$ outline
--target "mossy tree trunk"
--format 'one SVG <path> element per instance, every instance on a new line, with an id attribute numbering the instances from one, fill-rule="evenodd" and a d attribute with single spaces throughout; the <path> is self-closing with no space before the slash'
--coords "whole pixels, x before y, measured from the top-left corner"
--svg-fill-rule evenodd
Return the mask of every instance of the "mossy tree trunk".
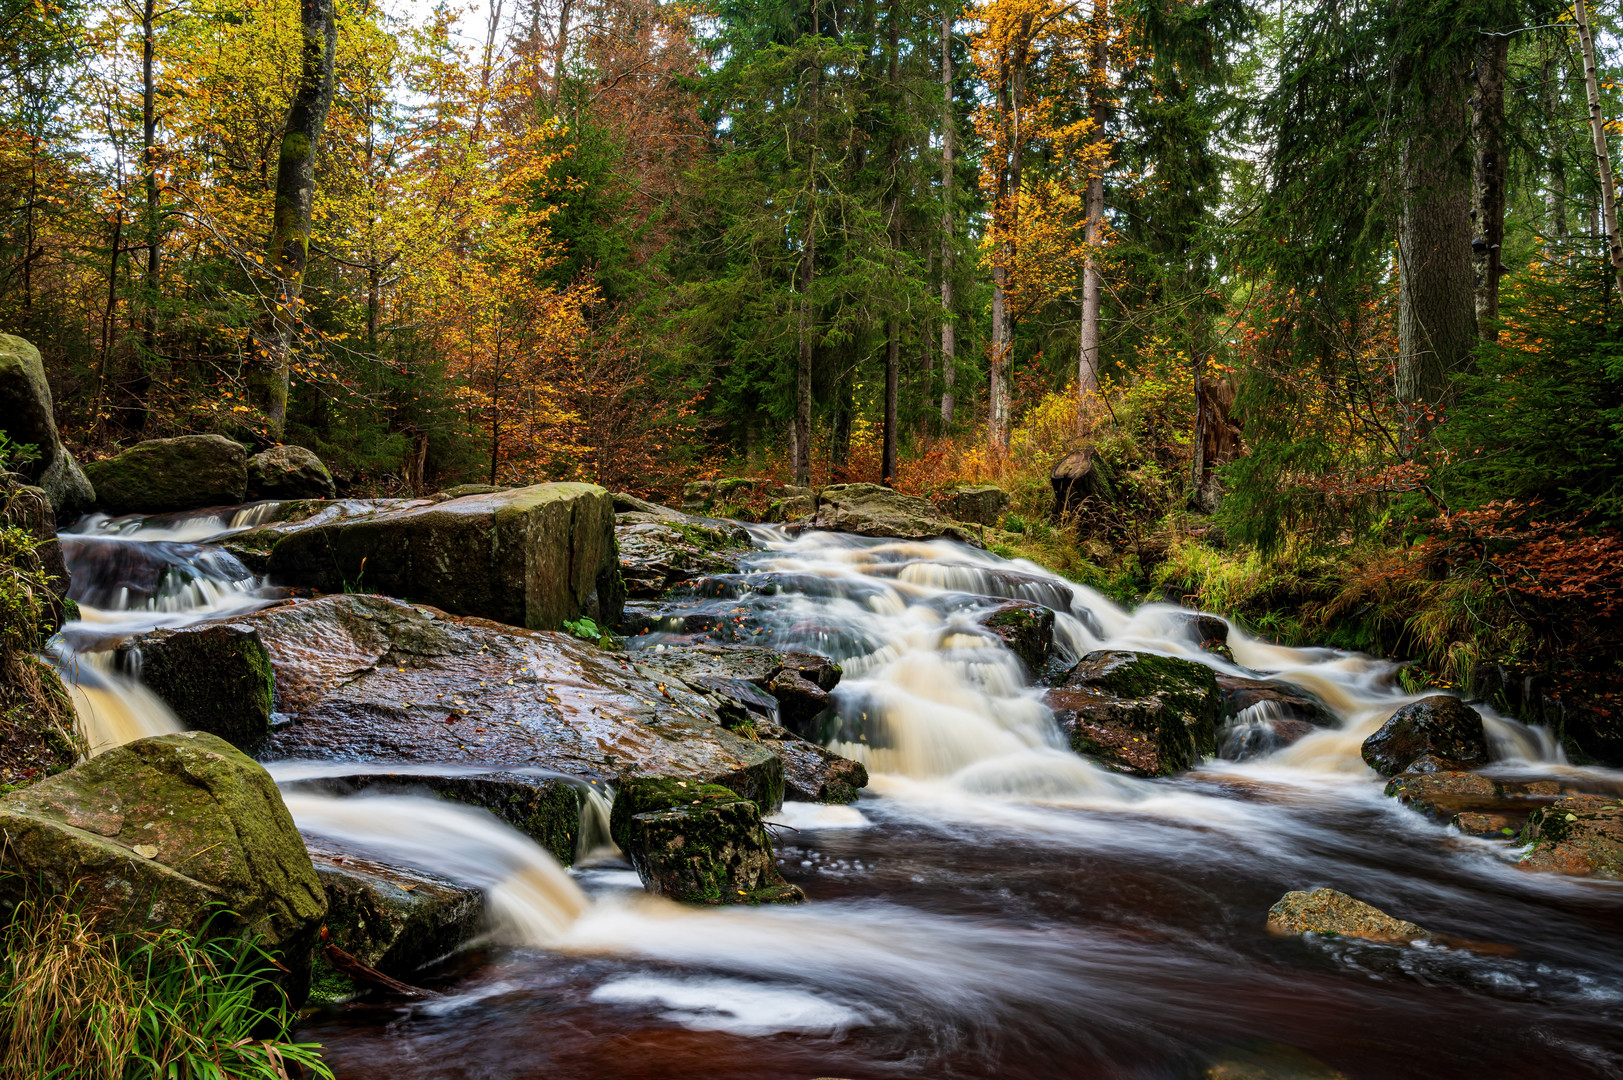
<path id="1" fill-rule="evenodd" d="M 251 401 L 267 416 L 270 437 L 279 439 L 285 426 L 292 352 L 302 316 L 300 308 L 311 233 L 315 157 L 334 92 L 335 25 L 333 0 L 301 0 L 301 70 L 280 147 L 272 224 L 267 260 L 273 274 L 266 296 L 267 311 L 256 335 L 255 354 L 246 374 Z"/>

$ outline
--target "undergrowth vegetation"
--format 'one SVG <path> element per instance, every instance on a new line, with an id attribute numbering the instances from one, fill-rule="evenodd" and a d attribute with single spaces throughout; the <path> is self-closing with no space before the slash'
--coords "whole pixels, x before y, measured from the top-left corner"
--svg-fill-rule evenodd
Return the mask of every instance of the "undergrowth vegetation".
<path id="1" fill-rule="evenodd" d="M 192 934 L 175 929 L 115 934 L 101 930 L 72 893 L 26 898 L 15 907 L 5 937 L 5 958 L 0 970 L 0 1056 L 7 1077 L 22 1080 L 280 1080 L 330 1076 L 315 1045 L 282 1039 L 293 1018 L 276 983 L 274 962 L 255 940 Z"/>

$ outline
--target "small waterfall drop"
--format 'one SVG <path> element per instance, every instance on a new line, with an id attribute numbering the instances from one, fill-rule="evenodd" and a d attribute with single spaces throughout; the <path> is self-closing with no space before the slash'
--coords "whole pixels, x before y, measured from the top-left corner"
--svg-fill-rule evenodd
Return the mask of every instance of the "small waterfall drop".
<path id="1" fill-rule="evenodd" d="M 435 799 L 401 795 L 334 797 L 299 791 L 284 791 L 283 798 L 299 829 L 485 889 L 494 939 L 510 945 L 543 946 L 557 942 L 590 905 L 587 897 L 553 857 L 533 841 L 483 811 Z"/>

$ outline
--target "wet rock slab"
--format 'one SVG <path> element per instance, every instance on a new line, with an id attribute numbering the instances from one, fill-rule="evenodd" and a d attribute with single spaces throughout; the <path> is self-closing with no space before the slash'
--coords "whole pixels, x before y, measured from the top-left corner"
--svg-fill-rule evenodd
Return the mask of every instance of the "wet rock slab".
<path id="1" fill-rule="evenodd" d="M 676 585 L 707 575 L 737 572 L 740 560 L 750 549 L 747 533 L 739 527 L 673 514 L 666 516 L 641 512 L 618 513 L 614 529 L 621 574 L 629 597 L 637 599 L 657 598 Z"/>
<path id="2" fill-rule="evenodd" d="M 1469 771 L 1449 770 L 1436 772 L 1408 774 L 1394 778 L 1386 786 L 1386 794 L 1407 806 L 1438 821 L 1452 823 L 1467 835 L 1483 836 L 1515 834 L 1531 812 L 1573 791 L 1568 786 L 1551 779 L 1516 781 Z"/>
<path id="3" fill-rule="evenodd" d="M 472 940 L 481 930 L 485 907 L 482 891 L 426 872 L 387 864 L 319 838 L 306 838 L 310 856 L 328 903 L 325 925 L 328 941 L 385 974 L 404 979 L 423 966 L 445 956 Z M 349 993 L 347 982 L 317 959 L 317 991 Z"/>
<path id="4" fill-rule="evenodd" d="M 1385 943 L 1404 943 L 1432 938 L 1431 932 L 1414 923 L 1396 918 L 1347 894 L 1329 888 L 1319 888 L 1309 891 L 1294 891 L 1285 894 L 1269 911 L 1267 925 L 1271 932 L 1282 934 L 1314 933 L 1353 937 Z"/>
<path id="5" fill-rule="evenodd" d="M 1522 839 L 1535 845 L 1520 863 L 1523 868 L 1575 876 L 1590 876 L 1613 880 L 1623 880 L 1623 799 L 1610 795 L 1585 794 L 1568 797 L 1535 810 L 1529 815 Z"/>
<path id="6" fill-rule="evenodd" d="M 377 596 L 343 595 L 285 603 L 237 620 L 255 627 L 271 656 L 276 675 L 277 707 L 288 723 L 267 740 L 267 756 L 376 763 L 429 762 L 479 766 L 485 771 L 536 767 L 599 782 L 652 774 L 720 784 L 770 810 L 782 802 L 781 761 L 760 745 L 727 732 L 705 700 L 677 681 L 666 683 L 642 673 L 626 654 L 605 651 L 558 633 L 520 630 Z"/>
<path id="7" fill-rule="evenodd" d="M 130 662 L 139 669 L 141 681 L 171 708 L 186 729 L 208 731 L 249 754 L 257 752 L 268 734 L 273 706 L 273 673 L 268 653 L 253 626 L 223 622 L 178 629 L 160 629 L 135 637 L 121 647 L 140 660 Z"/>

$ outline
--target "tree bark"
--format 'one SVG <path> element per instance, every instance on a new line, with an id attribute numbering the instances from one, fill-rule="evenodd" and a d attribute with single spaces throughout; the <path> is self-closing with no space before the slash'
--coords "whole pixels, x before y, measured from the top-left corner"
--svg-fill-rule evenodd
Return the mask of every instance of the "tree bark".
<path id="1" fill-rule="evenodd" d="M 1090 137 L 1089 175 L 1085 195 L 1085 234 L 1086 252 L 1084 261 L 1078 373 L 1078 427 L 1082 426 L 1084 402 L 1097 391 L 1098 379 L 1102 277 L 1098 252 L 1104 239 L 1103 147 L 1108 119 L 1108 102 L 1105 93 L 1108 52 L 1108 0 L 1096 0 L 1093 21 L 1088 96 L 1094 129 Z"/>
<path id="2" fill-rule="evenodd" d="M 940 407 L 943 431 L 950 428 L 954 420 L 955 404 L 955 328 L 953 319 L 954 173 L 954 148 L 955 118 L 953 112 L 953 66 L 951 54 L 951 32 L 954 3 L 949 0 L 943 6 L 941 28 L 941 73 L 943 90 L 942 131 L 941 294 L 942 317 L 941 332 L 942 393 Z"/>
<path id="3" fill-rule="evenodd" d="M 890 237 L 893 271 L 900 274 L 901 218 L 901 194 L 899 168 L 902 141 L 899 128 L 902 105 L 899 81 L 899 0 L 889 0 L 887 18 L 888 95 L 892 112 L 889 118 L 891 136 L 887 150 L 887 173 L 891 189 L 890 210 Z M 881 477 L 882 484 L 893 485 L 896 476 L 898 433 L 898 403 L 901 327 L 899 318 L 893 312 L 886 325 L 887 338 Z"/>
<path id="4" fill-rule="evenodd" d="M 1549 188 L 1547 194 L 1547 209 L 1552 234 L 1564 252 L 1570 233 L 1567 209 L 1566 138 L 1559 121 L 1562 93 L 1555 58 L 1547 55 L 1541 66 L 1545 116 L 1545 128 L 1549 141 Z"/>
<path id="5" fill-rule="evenodd" d="M 334 0 L 301 0 L 301 70 L 280 146 L 268 260 L 273 269 L 271 307 L 257 337 L 254 361 L 248 371 L 247 385 L 251 398 L 266 416 L 271 439 L 279 439 L 285 429 L 291 352 L 301 319 L 302 284 L 308 260 L 313 200 L 315 158 L 334 91 L 334 63 L 335 43 Z"/>
<path id="6" fill-rule="evenodd" d="M 1476 284 L 1475 305 L 1478 333 L 1483 340 L 1496 341 L 1498 336 L 1499 288 L 1504 230 L 1506 166 L 1504 94 L 1509 38 L 1505 36 L 1485 36 L 1479 44 L 1476 62 L 1476 92 L 1473 99 L 1472 124 L 1475 147 L 1476 214 L 1481 244 L 1472 243 Z"/>
<path id="7" fill-rule="evenodd" d="M 1424 434 L 1434 422 L 1433 409 L 1447 399 L 1455 375 L 1469 366 L 1476 340 L 1469 208 L 1472 188 L 1471 159 L 1466 147 L 1467 57 L 1448 59 L 1420 55 L 1409 62 L 1427 65 L 1414 79 L 1420 107 L 1402 152 L 1403 205 L 1399 243 L 1399 325 L 1398 398 L 1410 404 L 1410 435 Z"/>
<path id="8" fill-rule="evenodd" d="M 1620 234 L 1615 203 L 1614 183 L 1599 96 L 1596 63 L 1592 34 L 1583 0 L 1575 0 L 1574 10 L 1584 59 L 1584 75 L 1591 131 L 1600 181 L 1601 213 L 1606 234 L 1608 252 L 1620 294 L 1623 295 L 1623 238 Z"/>

